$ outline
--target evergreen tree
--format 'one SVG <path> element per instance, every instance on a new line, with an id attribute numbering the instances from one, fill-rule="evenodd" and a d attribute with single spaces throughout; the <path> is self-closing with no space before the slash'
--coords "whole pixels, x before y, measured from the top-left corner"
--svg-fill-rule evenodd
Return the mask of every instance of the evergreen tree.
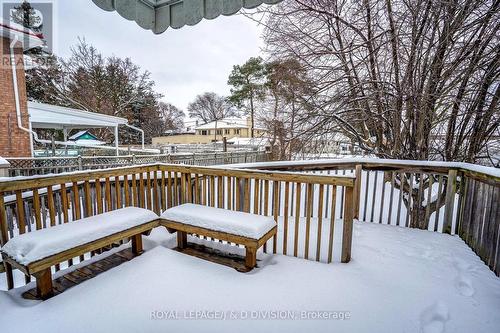
<path id="1" fill-rule="evenodd" d="M 228 80 L 228 84 L 233 87 L 231 90 L 231 95 L 228 100 L 239 107 L 246 106 L 246 109 L 249 111 L 251 119 L 251 137 L 254 138 L 254 128 L 255 100 L 263 98 L 265 93 L 266 68 L 261 57 L 252 57 L 244 65 L 234 65 Z"/>
<path id="2" fill-rule="evenodd" d="M 41 32 L 43 25 L 42 18 L 38 15 L 36 11 L 29 2 L 25 0 L 20 5 L 15 7 L 10 16 L 12 21 L 25 27 L 26 28 L 30 29 L 35 32 Z"/>

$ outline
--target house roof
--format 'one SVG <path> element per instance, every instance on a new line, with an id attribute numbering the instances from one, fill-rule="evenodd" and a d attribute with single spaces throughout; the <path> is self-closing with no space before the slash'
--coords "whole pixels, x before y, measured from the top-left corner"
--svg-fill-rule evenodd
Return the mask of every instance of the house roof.
<path id="1" fill-rule="evenodd" d="M 96 140 L 97 140 L 97 137 L 92 134 L 87 130 L 82 130 L 69 137 L 69 140 L 76 140 L 82 136 L 86 134 L 88 134 L 88 135 Z M 88 139 L 82 139 L 85 140 L 90 140 Z"/>
<path id="2" fill-rule="evenodd" d="M 11 40 L 17 39 L 23 46 L 24 50 L 42 46 L 44 45 L 43 38 L 43 34 L 38 34 L 29 29 L 26 28 L 21 25 L 11 22 L 5 21 L 0 18 L 0 36 L 5 37 Z"/>
<path id="3" fill-rule="evenodd" d="M 213 129 L 242 128 L 249 128 L 245 119 L 235 118 L 227 118 L 216 121 L 213 121 L 202 125 L 195 128 L 197 130 Z"/>
<path id="4" fill-rule="evenodd" d="M 188 25 L 192 26 L 200 22 L 203 18 L 208 19 L 214 19 L 221 15 L 229 16 L 235 14 L 242 8 L 251 9 L 263 4 L 276 4 L 283 0 L 124 0 L 120 1 L 110 0 L 93 0 L 94 3 L 102 9 L 108 11 L 116 11 L 123 17 L 128 20 L 133 20 L 140 26 L 145 29 L 151 30 L 156 34 L 163 33 L 169 26 L 176 29 Z"/>
<path id="5" fill-rule="evenodd" d="M 127 119 L 93 112 L 41 103 L 33 102 L 28 102 L 28 109 L 32 128 L 59 129 L 86 129 L 91 128 L 114 127 L 128 123 Z"/>

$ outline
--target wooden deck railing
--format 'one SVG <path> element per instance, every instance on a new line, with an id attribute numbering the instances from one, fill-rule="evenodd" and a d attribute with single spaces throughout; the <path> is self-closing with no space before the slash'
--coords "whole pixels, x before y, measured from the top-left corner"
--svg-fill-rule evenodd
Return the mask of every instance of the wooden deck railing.
<path id="1" fill-rule="evenodd" d="M 1 245 L 17 235 L 48 227 L 127 206 L 143 207 L 159 213 L 170 207 L 188 202 L 272 216 L 278 221 L 278 234 L 265 245 L 264 251 L 330 263 L 339 256 L 342 262 L 350 262 L 351 252 L 355 178 L 351 176 L 333 176 L 287 172 L 229 169 L 167 164 L 153 164 L 136 167 L 130 167 L 46 176 L 39 176 L 0 181 L 0 241 Z M 336 233 L 343 236 L 337 238 Z"/>
<path id="2" fill-rule="evenodd" d="M 459 235 L 481 258 L 496 274 L 500 276 L 500 177 L 497 169 L 462 163 L 430 162 L 393 160 L 347 159 L 314 161 L 257 163 L 246 167 L 253 169 L 289 171 L 331 175 L 356 175 L 360 180 L 355 189 L 356 202 L 355 217 L 362 221 L 416 228 Z M 245 167 L 243 164 L 234 167 Z"/>

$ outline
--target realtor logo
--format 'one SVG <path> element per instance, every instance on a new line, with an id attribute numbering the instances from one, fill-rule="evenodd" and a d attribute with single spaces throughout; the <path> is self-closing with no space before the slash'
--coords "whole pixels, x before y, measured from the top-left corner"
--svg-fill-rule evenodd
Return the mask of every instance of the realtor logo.
<path id="1" fill-rule="evenodd" d="M 37 47 L 33 52 L 38 53 L 52 54 L 54 46 L 54 5 L 52 1 L 38 2 L 25 1 L 20 2 L 8 1 L 2 1 L 2 22 L 0 20 L 1 36 L 8 32 L 13 33 L 11 31 L 24 32 L 21 37 L 25 50 Z M 43 42 L 43 46 L 40 48 L 40 38 Z"/>

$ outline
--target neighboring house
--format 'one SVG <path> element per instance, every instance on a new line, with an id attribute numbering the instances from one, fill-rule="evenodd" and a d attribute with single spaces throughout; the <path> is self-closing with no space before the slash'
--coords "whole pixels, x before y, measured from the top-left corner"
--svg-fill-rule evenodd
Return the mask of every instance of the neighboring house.
<path id="1" fill-rule="evenodd" d="M 87 130 L 82 130 L 71 136 L 69 138 L 70 141 L 74 141 L 77 145 L 81 144 L 86 145 L 102 145 L 106 143 L 102 141 L 101 141 L 94 135 Z"/>
<path id="2" fill-rule="evenodd" d="M 154 145 L 183 144 L 206 144 L 221 141 L 225 137 L 229 140 L 235 138 L 251 138 L 251 127 L 249 119 L 231 118 L 226 118 L 217 121 L 213 121 L 199 126 L 194 127 L 194 132 L 193 130 L 180 133 L 169 133 L 165 136 L 159 137 L 154 137 L 152 140 Z M 255 126 L 254 131 L 254 137 L 258 138 L 263 137 L 267 132 L 263 129 Z"/>

